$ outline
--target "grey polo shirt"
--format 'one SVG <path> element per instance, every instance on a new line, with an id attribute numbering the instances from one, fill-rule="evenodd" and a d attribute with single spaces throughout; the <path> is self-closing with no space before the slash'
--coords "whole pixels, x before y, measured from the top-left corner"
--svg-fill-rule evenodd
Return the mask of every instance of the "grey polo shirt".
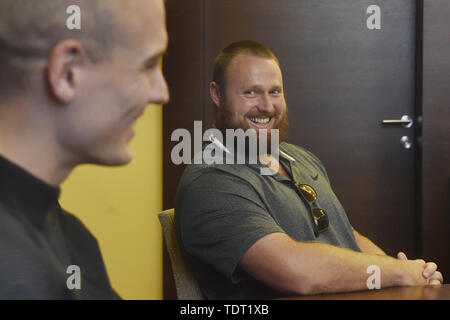
<path id="1" fill-rule="evenodd" d="M 326 171 L 320 160 L 307 150 L 288 143 L 280 143 L 280 162 L 293 180 L 279 174 L 269 175 L 261 175 L 260 170 L 262 164 L 244 164 L 240 165 L 222 164 L 192 164 L 187 167 L 181 180 L 178 191 L 175 210 L 176 230 L 182 251 L 198 282 L 206 299 L 259 299 L 280 296 L 281 293 L 259 282 L 239 268 L 239 263 L 246 251 L 257 241 L 267 235 L 277 232 L 285 233 L 295 240 L 304 242 L 313 241 L 326 243 L 354 250 L 360 251 L 353 234 L 353 229 L 341 204 L 332 190 Z M 295 183 L 308 184 L 316 190 L 318 196 L 317 205 L 327 213 L 329 220 L 329 228 L 316 237 L 312 225 L 309 206 L 297 192 Z"/>

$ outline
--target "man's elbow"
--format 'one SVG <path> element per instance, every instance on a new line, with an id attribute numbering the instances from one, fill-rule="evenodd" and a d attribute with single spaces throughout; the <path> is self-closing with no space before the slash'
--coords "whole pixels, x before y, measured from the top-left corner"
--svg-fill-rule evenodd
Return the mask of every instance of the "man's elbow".
<path id="1" fill-rule="evenodd" d="M 312 295 L 319 294 L 324 292 L 324 287 L 323 283 L 320 283 L 320 281 L 315 280 L 310 275 L 310 277 L 302 275 L 300 275 L 294 280 L 296 281 L 292 281 L 292 292 L 298 295 Z"/>
<path id="2" fill-rule="evenodd" d="M 315 285 L 310 277 L 303 276 L 299 276 L 297 281 L 296 282 L 296 293 L 300 295 L 309 295 L 316 294 L 317 292 L 317 286 Z"/>
<path id="3" fill-rule="evenodd" d="M 309 295 L 314 294 L 316 290 L 316 286 L 313 281 L 312 277 L 308 275 L 302 270 L 298 268 L 298 264 L 295 266 L 288 269 L 290 270 L 285 270 L 283 277 L 282 277 L 276 281 L 277 285 L 283 291 L 290 294 L 299 295 Z"/>

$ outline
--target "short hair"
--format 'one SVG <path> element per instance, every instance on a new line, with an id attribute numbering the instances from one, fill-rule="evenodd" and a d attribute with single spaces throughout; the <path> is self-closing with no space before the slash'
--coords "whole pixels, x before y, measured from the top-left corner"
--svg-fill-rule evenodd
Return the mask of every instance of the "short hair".
<path id="1" fill-rule="evenodd" d="M 0 0 L 0 71 L 0 96 L 10 95 L 13 90 L 26 89 L 26 80 L 33 62 L 47 58 L 55 45 L 65 39 L 76 39 L 82 44 L 88 57 L 94 62 L 110 57 L 115 43 L 120 35 L 120 27 L 118 21 L 117 9 L 114 0 Z M 81 30 L 69 30 L 66 26 L 66 22 L 70 15 L 66 11 L 70 5 L 78 5 L 81 10 Z"/>
<path id="2" fill-rule="evenodd" d="M 228 67 L 231 62 L 236 56 L 244 54 L 273 60 L 280 66 L 279 60 L 275 55 L 268 47 L 261 43 L 251 40 L 239 40 L 241 41 L 234 42 L 225 47 L 217 56 L 214 61 L 212 80 L 217 84 L 221 92 L 226 93 L 226 83 L 227 79 L 226 76 Z M 225 94 L 224 94 L 222 99 L 226 99 Z"/>

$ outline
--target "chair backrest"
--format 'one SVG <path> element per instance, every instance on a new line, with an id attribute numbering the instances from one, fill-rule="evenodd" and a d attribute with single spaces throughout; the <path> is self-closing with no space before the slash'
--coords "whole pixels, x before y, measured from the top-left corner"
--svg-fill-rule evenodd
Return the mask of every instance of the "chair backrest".
<path id="1" fill-rule="evenodd" d="M 176 287 L 178 300 L 202 300 L 204 299 L 199 286 L 186 264 L 183 258 L 177 239 L 175 230 L 174 209 L 169 209 L 158 214 L 159 219 L 162 227 L 164 238 L 169 255 Z"/>

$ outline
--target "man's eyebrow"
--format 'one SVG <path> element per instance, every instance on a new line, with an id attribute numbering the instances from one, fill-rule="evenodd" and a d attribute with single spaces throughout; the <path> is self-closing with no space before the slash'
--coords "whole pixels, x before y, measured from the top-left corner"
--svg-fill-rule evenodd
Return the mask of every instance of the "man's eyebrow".
<path id="1" fill-rule="evenodd" d="M 242 89 L 260 89 L 262 86 L 259 84 L 247 84 L 249 85 L 245 85 L 240 88 Z"/>
<path id="2" fill-rule="evenodd" d="M 142 65 L 143 65 L 143 68 L 149 68 L 155 66 L 159 61 L 167 52 L 167 50 L 161 50 L 161 51 L 151 56 L 144 61 Z"/>

